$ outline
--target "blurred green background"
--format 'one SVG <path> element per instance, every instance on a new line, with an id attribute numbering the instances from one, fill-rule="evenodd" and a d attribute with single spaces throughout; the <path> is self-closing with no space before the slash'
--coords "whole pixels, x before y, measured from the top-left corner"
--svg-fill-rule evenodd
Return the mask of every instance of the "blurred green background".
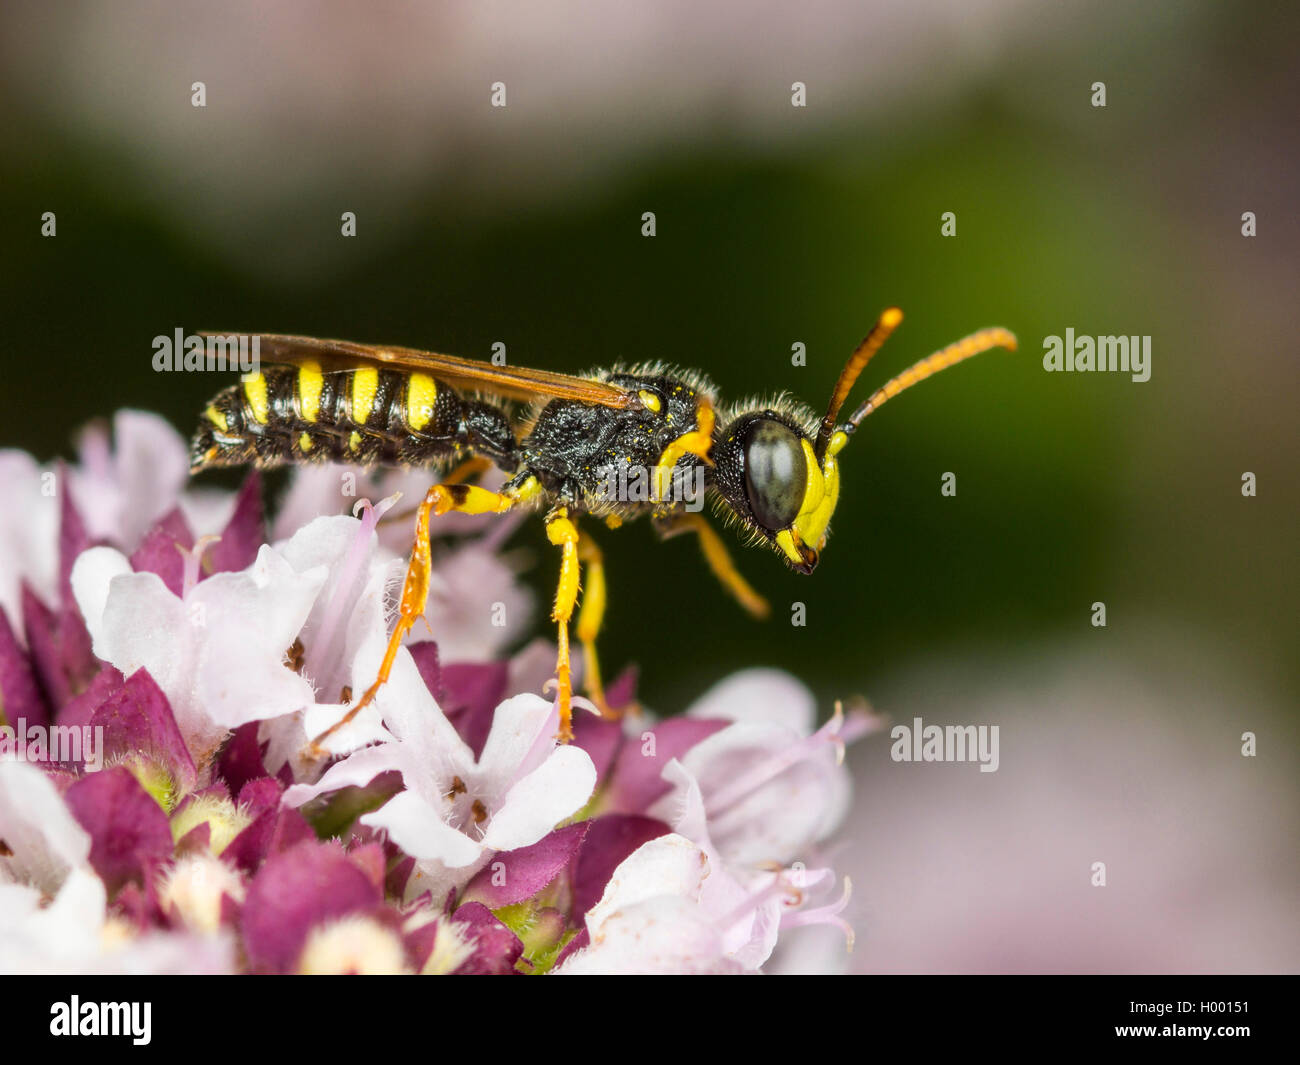
<path id="1" fill-rule="evenodd" d="M 125 405 L 160 411 L 184 434 L 218 382 L 209 375 L 154 374 L 150 338 L 178 327 L 302 333 L 405 344 L 484 358 L 502 340 L 513 362 L 569 372 L 620 360 L 665 359 L 707 371 L 726 396 L 789 390 L 821 409 L 843 360 L 885 305 L 902 305 L 908 318 L 872 366 L 860 392 L 976 327 L 1002 324 L 1020 335 L 1020 354 L 991 353 L 921 386 L 870 419 L 843 457 L 844 488 L 831 542 L 814 577 L 792 575 L 768 552 L 740 550 L 739 565 L 776 608 L 774 620 L 755 624 L 716 591 L 689 537 L 659 546 L 646 526 L 603 534 L 613 593 L 603 644 L 607 672 L 638 660 L 648 704 L 671 712 L 733 667 L 764 663 L 792 669 L 825 699 L 872 691 L 873 679 L 910 661 L 950 654 L 1004 660 L 1030 642 L 1087 636 L 1092 602 L 1107 602 L 1106 640 L 1132 654 L 1154 629 L 1204 645 L 1296 702 L 1296 402 L 1296 10 L 1252 5 L 999 5 L 910 16 L 901 5 L 831 7 L 823 30 L 781 52 L 786 13 L 757 12 L 712 82 L 669 35 L 649 50 L 660 66 L 617 68 L 627 36 L 574 24 L 544 65 L 445 22 L 423 37 L 331 4 L 273 26 L 241 5 L 249 25 L 206 38 L 203 15 L 126 18 L 119 35 L 104 35 L 96 8 L 6 6 L 3 79 L 9 122 L 0 159 L 4 219 L 0 240 L 6 395 L 3 443 L 46 457 L 67 453 L 76 427 Z M 1152 379 L 1044 373 L 1043 336 L 1077 333 L 1152 335 Z M 443 64 L 470 85 L 455 101 L 401 86 Z M 556 564 L 535 523 L 513 539 L 537 549 L 529 579 L 546 596 Z M 544 91 L 567 64 L 596 68 L 561 101 Z M 332 63 L 354 35 L 368 51 L 361 75 Z M 501 77 L 512 95 L 505 114 L 487 107 L 488 84 Z M 188 84 L 206 78 L 208 108 L 191 108 Z M 809 108 L 790 107 L 792 80 L 809 83 Z M 357 212 L 358 237 L 339 236 L 341 211 Z M 40 214 L 57 212 L 58 238 L 40 237 Z M 1257 212 L 1259 236 L 1241 236 L 1241 212 Z M 1258 475 L 1258 498 L 1241 497 L 1242 472 Z M 1090 106 L 1092 82 L 1107 83 L 1107 108 Z M 791 602 L 807 604 L 807 626 L 788 624 Z M 957 237 L 940 236 L 942 212 L 957 213 Z M 657 237 L 639 235 L 645 210 L 657 213 Z M 957 497 L 940 496 L 943 472 L 957 473 Z M 807 367 L 790 365 L 793 342 L 807 344 Z M 1200 663 L 1190 652 L 1176 667 L 1194 678 Z"/>

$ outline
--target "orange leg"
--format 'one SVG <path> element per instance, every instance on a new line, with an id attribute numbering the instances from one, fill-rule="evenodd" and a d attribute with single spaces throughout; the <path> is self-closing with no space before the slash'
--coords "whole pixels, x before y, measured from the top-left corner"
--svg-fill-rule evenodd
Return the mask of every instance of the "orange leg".
<path id="1" fill-rule="evenodd" d="M 476 487 L 457 484 L 441 484 L 430 487 L 417 511 L 416 528 L 411 557 L 404 580 L 398 617 L 375 681 L 340 720 L 312 740 L 309 748 L 317 758 L 325 753 L 321 745 L 324 740 L 353 720 L 361 710 L 372 702 L 389 676 L 405 636 L 424 613 L 431 576 L 431 550 L 429 540 L 429 520 L 431 515 L 440 515 L 453 511 L 472 514 L 501 513 L 516 505 L 515 498 Z"/>

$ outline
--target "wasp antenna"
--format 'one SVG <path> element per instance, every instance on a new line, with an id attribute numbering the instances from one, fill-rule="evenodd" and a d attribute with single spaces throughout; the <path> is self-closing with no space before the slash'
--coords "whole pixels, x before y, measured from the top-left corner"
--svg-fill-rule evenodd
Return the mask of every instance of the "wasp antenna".
<path id="1" fill-rule="evenodd" d="M 960 362 L 994 348 L 1002 348 L 1012 351 L 1018 349 L 1015 335 L 1000 326 L 977 332 L 923 359 L 879 388 L 861 404 L 848 421 L 844 431 L 852 433 L 865 418 L 892 397 L 933 375 Z"/>
<path id="2" fill-rule="evenodd" d="M 890 307 L 881 314 L 877 322 L 848 359 L 836 382 L 826 413 L 821 423 L 814 451 L 820 460 L 823 456 L 835 428 L 837 416 L 852 390 L 860 374 L 902 320 L 904 314 L 898 307 Z"/>

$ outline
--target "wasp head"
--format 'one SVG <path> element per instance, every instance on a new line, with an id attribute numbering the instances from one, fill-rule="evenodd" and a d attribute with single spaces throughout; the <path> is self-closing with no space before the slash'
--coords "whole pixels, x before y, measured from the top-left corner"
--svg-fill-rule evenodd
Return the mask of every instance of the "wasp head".
<path id="1" fill-rule="evenodd" d="M 819 462 L 812 440 L 793 418 L 771 409 L 741 413 L 720 431 L 713 446 L 714 484 L 728 508 L 746 526 L 767 540 L 797 572 L 809 574 L 815 569 L 829 533 L 829 523 L 838 501 L 839 479 L 836 455 L 848 438 L 838 433 Z"/>

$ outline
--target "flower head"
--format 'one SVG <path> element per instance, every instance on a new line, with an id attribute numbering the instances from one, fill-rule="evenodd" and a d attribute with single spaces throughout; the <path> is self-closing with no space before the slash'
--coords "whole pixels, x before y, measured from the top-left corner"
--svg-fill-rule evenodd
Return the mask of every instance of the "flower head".
<path id="1" fill-rule="evenodd" d="M 815 923 L 843 926 L 833 873 L 814 859 L 845 808 L 844 743 L 868 729 L 867 717 L 838 714 L 818 729 L 810 693 L 786 674 L 756 670 L 725 680 L 684 715 L 658 719 L 643 709 L 619 722 L 583 716 L 573 744 L 558 743 L 558 708 L 545 692 L 555 651 L 542 640 L 507 658 L 503 650 L 527 631 L 531 601 L 499 554 L 502 529 L 468 518 L 442 528 L 424 634 L 402 645 L 376 698 L 339 726 L 384 659 L 404 548 L 393 530 L 397 493 L 376 505 L 338 496 L 332 467 L 296 476 L 268 538 L 257 477 L 236 494 L 197 492 L 183 481 L 184 444 L 155 418 L 123 414 L 109 435 L 87 434 L 77 466 L 43 470 L 24 455 L 0 454 L 0 479 L 33 509 L 27 523 L 0 523 L 0 537 L 12 547 L 0 587 L 0 728 L 88 728 L 98 755 L 30 764 L 0 759 L 0 970 L 322 973 L 748 972 L 765 965 L 784 929 Z M 611 706 L 634 704 L 631 675 L 609 685 Z M 393 487 L 405 477 L 361 477 L 367 488 Z M 323 757 L 307 741 L 326 732 Z M 54 496 L 39 494 L 53 472 Z"/>

